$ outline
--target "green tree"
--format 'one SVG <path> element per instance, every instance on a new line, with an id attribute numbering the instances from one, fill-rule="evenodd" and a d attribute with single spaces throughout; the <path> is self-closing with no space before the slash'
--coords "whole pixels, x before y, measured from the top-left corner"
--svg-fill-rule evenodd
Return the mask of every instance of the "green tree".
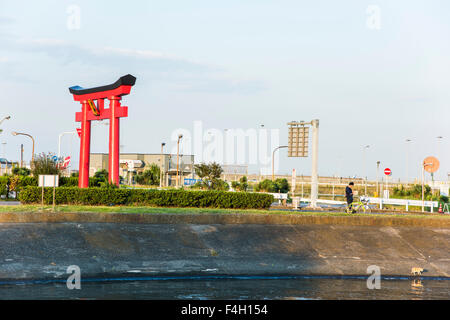
<path id="1" fill-rule="evenodd" d="M 16 167 L 12 169 L 12 173 L 13 175 L 24 176 L 29 176 L 31 174 L 31 170 L 27 168 L 23 167 Z"/>
<path id="2" fill-rule="evenodd" d="M 159 185 L 160 183 L 160 168 L 157 164 L 152 164 L 149 169 L 145 170 L 144 172 L 140 173 L 136 176 L 136 181 L 138 184 L 145 185 Z"/>
<path id="3" fill-rule="evenodd" d="M 38 178 L 39 175 L 60 175 L 60 170 L 57 164 L 52 158 L 54 155 L 50 153 L 47 154 L 43 153 L 39 155 L 38 155 L 33 159 L 35 160 L 31 162 L 32 173 L 35 178 Z"/>
<path id="4" fill-rule="evenodd" d="M 220 179 L 220 177 L 223 172 L 222 168 L 217 162 L 213 162 L 209 164 L 203 163 L 196 165 L 194 165 L 194 169 L 196 174 L 202 181 L 200 185 L 207 188 L 211 190 L 224 190 L 225 187 L 227 191 L 229 187 L 227 183 Z"/>
<path id="5" fill-rule="evenodd" d="M 248 189 L 248 180 L 246 176 L 242 176 L 244 177 L 241 177 L 239 183 L 239 187 L 238 187 L 240 191 L 247 191 Z"/>
<path id="6" fill-rule="evenodd" d="M 244 176 L 240 178 L 239 182 L 235 181 L 232 182 L 232 188 L 238 191 L 247 191 L 248 189 L 248 181 L 246 176 Z"/>
<path id="7" fill-rule="evenodd" d="M 100 170 L 96 172 L 95 171 L 94 178 L 104 181 L 108 181 L 108 171 L 105 169 L 101 169 L 103 170 Z"/>
<path id="8" fill-rule="evenodd" d="M 288 193 L 289 191 L 289 184 L 287 180 L 287 179 L 283 178 L 285 179 L 276 179 L 275 182 L 277 192 L 282 193 Z"/>
<path id="9" fill-rule="evenodd" d="M 277 179 L 274 181 L 268 180 L 270 179 L 266 179 L 258 183 L 258 184 L 255 189 L 256 191 L 260 191 L 274 193 L 285 193 L 289 192 L 289 185 L 287 179 Z"/>

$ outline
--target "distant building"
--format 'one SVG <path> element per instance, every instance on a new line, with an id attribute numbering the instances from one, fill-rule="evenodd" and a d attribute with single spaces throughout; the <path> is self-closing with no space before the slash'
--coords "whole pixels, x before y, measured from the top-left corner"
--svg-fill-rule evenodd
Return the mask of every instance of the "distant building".
<path id="1" fill-rule="evenodd" d="M 121 153 L 119 157 L 120 164 L 119 175 L 123 177 L 126 181 L 131 181 L 135 175 L 149 169 L 152 164 L 159 166 L 163 174 L 162 185 L 165 186 L 172 186 L 176 184 L 177 154 L 154 154 L 132 153 Z M 180 185 L 182 185 L 184 178 L 194 179 L 194 155 L 183 155 L 179 154 L 179 169 Z M 90 168 L 89 175 L 92 176 L 98 171 L 103 169 L 108 171 L 109 161 L 108 153 L 90 153 Z"/>
<path id="2" fill-rule="evenodd" d="M 12 174 L 12 169 L 16 166 L 18 166 L 17 162 L 13 162 L 8 160 L 5 158 L 0 158 L 0 176 L 6 174 Z"/>

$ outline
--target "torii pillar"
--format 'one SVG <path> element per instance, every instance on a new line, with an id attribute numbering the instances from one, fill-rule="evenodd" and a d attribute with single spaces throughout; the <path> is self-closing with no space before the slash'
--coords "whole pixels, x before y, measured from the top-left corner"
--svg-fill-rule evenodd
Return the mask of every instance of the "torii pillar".
<path id="1" fill-rule="evenodd" d="M 74 100 L 80 102 L 82 107 L 81 112 L 77 112 L 75 117 L 77 122 L 81 122 L 81 132 L 79 168 L 79 188 L 85 188 L 89 187 L 90 149 L 91 125 L 91 121 L 108 119 L 110 120 L 109 137 L 109 182 L 119 185 L 119 159 L 120 117 L 128 117 L 128 107 L 122 106 L 120 102 L 123 96 L 129 94 L 136 81 L 135 77 L 131 75 L 127 75 L 122 77 L 114 83 L 109 85 L 87 89 L 77 86 L 70 87 L 69 91 L 73 94 Z M 105 109 L 104 104 L 105 98 L 110 101 L 108 109 Z"/>

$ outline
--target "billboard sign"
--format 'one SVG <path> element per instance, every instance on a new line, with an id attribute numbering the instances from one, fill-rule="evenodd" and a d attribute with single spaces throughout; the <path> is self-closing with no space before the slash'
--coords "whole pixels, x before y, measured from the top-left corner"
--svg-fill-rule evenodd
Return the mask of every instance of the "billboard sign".
<path id="1" fill-rule="evenodd" d="M 59 176 L 57 175 L 39 175 L 39 187 L 58 187 L 59 185 Z"/>
<path id="2" fill-rule="evenodd" d="M 196 184 L 196 183 L 201 181 L 201 179 L 195 179 L 185 178 L 184 181 L 184 185 L 187 186 L 191 186 Z"/>
<path id="3" fill-rule="evenodd" d="M 293 123 L 289 125 L 288 140 L 288 157 L 308 157 L 308 151 L 309 131 L 309 127 L 301 123 Z"/>

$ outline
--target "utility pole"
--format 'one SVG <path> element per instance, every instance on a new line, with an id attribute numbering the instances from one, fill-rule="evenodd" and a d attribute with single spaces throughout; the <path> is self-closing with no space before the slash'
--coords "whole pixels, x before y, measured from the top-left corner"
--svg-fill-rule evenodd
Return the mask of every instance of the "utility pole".
<path id="1" fill-rule="evenodd" d="M 376 182 L 376 191 L 379 198 L 380 196 L 381 191 L 379 191 L 379 173 L 380 163 L 382 162 L 378 161 L 375 163 L 377 163 Z"/>
<path id="2" fill-rule="evenodd" d="M 311 183 L 311 208 L 317 208 L 318 190 L 318 145 L 319 125 L 319 121 L 320 120 L 316 119 L 312 121 L 312 131 L 313 135 L 312 140 L 312 162 Z"/>
<path id="3" fill-rule="evenodd" d="M 64 132 L 60 134 L 59 133 L 58 142 L 58 161 L 61 156 L 61 138 L 65 135 L 70 134 L 74 135 L 78 133 L 75 131 L 71 131 L 69 132 Z"/>
<path id="4" fill-rule="evenodd" d="M 162 181 L 164 176 L 163 165 L 163 149 L 165 145 L 164 141 L 162 144 L 161 142 L 161 155 L 160 172 L 160 188 L 161 188 L 163 184 Z"/>
<path id="5" fill-rule="evenodd" d="M 183 136 L 181 133 L 178 137 L 177 144 L 177 160 L 176 177 L 176 186 L 178 189 L 179 183 L 179 148 L 180 140 L 181 140 Z"/>
<path id="6" fill-rule="evenodd" d="M 20 162 L 20 166 L 22 169 L 23 165 L 23 150 L 24 152 L 23 144 L 21 144 L 21 156 L 20 160 L 21 158 Z"/>
<path id="7" fill-rule="evenodd" d="M 7 142 L 2 142 L 3 148 L 3 158 L 6 158 L 6 146 Z"/>
<path id="8" fill-rule="evenodd" d="M 310 122 L 306 122 L 302 121 L 298 122 L 294 121 L 288 123 L 289 129 L 288 157 L 308 157 L 308 147 L 309 129 L 308 125 L 312 126 L 312 159 L 311 182 L 311 189 L 310 208 L 317 208 L 318 190 L 318 146 L 319 124 L 319 120 L 315 119 Z M 303 181 L 302 183 L 302 189 L 303 187 Z"/>
<path id="9" fill-rule="evenodd" d="M 367 176 L 366 159 L 366 154 L 365 150 L 369 148 L 370 146 L 371 145 L 367 145 L 363 147 L 363 156 L 364 174 L 364 178 L 365 192 L 365 196 L 367 196 Z"/>
<path id="10" fill-rule="evenodd" d="M 430 163 L 426 163 L 424 160 L 422 167 L 422 212 L 424 212 L 424 176 L 425 168 L 426 166 L 430 166 L 434 164 Z"/>
<path id="11" fill-rule="evenodd" d="M 406 169 L 405 167 L 406 173 L 406 183 L 408 186 L 409 182 L 409 150 L 409 142 L 413 141 L 411 139 L 407 139 L 405 140 L 406 144 Z"/>

